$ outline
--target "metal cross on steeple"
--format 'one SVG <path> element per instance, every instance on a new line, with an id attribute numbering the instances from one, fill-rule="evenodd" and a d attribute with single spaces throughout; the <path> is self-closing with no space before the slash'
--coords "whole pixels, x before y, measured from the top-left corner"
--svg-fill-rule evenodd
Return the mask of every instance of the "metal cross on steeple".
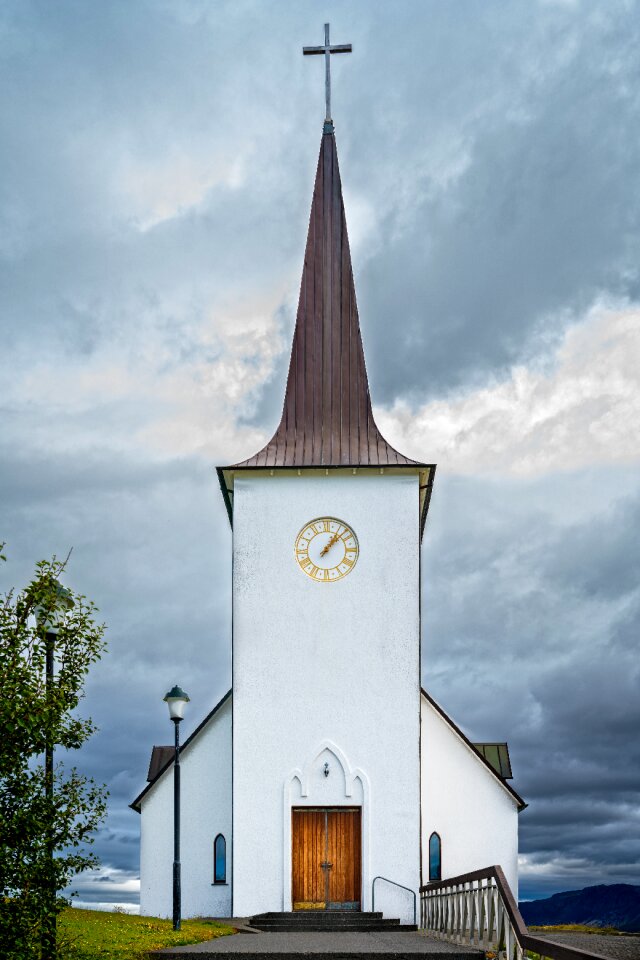
<path id="1" fill-rule="evenodd" d="M 326 112 L 325 123 L 331 123 L 331 92 L 330 69 L 330 54 L 341 53 L 348 53 L 352 52 L 352 44 L 335 45 L 331 46 L 329 36 L 330 26 L 328 23 L 324 25 L 325 35 L 325 41 L 324 46 L 308 47 L 303 47 L 303 55 L 323 54 L 325 57 L 325 78 L 326 100 Z"/>

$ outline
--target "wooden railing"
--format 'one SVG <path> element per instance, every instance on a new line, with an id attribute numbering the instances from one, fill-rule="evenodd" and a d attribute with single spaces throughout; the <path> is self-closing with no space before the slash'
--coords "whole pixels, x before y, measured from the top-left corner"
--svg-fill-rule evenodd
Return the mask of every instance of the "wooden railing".
<path id="1" fill-rule="evenodd" d="M 528 932 L 500 865 L 483 869 L 446 880 L 433 882 L 420 888 L 420 927 L 436 938 L 476 947 L 499 960 L 526 960 L 532 956 L 545 960 L 607 960 L 600 955 L 532 935 Z"/>

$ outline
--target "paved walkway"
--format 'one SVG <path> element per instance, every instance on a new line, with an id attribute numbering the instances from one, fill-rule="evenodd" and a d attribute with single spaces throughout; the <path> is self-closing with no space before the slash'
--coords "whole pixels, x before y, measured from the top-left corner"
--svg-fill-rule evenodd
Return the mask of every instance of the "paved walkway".
<path id="1" fill-rule="evenodd" d="M 564 932 L 541 932 L 533 930 L 530 935 L 573 946 L 577 948 L 617 960 L 640 960 L 640 936 L 620 936 L 601 934 L 591 934 Z"/>
<path id="2" fill-rule="evenodd" d="M 385 932 L 360 933 L 334 932 L 307 933 L 303 932 L 280 933 L 238 934 L 198 944 L 161 950 L 153 955 L 159 958 L 185 958 L 192 954 L 200 960 L 209 957 L 219 960 L 244 956 L 258 960 L 263 957 L 273 960 L 274 955 L 280 955 L 290 960 L 302 960 L 326 956 L 334 960 L 343 960 L 374 955 L 384 955 L 395 960 L 428 960 L 431 956 L 439 960 L 449 957 L 453 960 L 479 960 L 484 954 L 476 949 L 462 947 L 433 939 L 421 932 Z"/>

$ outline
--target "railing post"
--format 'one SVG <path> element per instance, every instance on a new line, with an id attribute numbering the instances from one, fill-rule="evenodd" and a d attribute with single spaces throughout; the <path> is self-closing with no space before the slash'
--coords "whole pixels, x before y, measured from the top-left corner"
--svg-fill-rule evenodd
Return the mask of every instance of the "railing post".
<path id="1" fill-rule="evenodd" d="M 513 960 L 512 943 L 512 930 L 509 918 L 505 915 L 504 920 L 504 927 L 505 931 L 504 936 L 505 948 L 507 960 Z M 505 910 L 502 914 L 506 914 Z"/>
<path id="2" fill-rule="evenodd" d="M 471 935 L 471 942 L 474 943 L 478 942 L 479 938 L 479 901 L 478 892 L 479 882 L 477 881 L 472 884 L 472 899 L 473 917 Z"/>
<path id="3" fill-rule="evenodd" d="M 454 883 L 453 892 L 453 900 L 452 923 L 452 928 L 451 932 L 453 940 L 457 939 L 457 935 L 459 926 L 459 885 Z"/>
<path id="4" fill-rule="evenodd" d="M 451 940 L 455 936 L 456 920 L 456 885 L 452 884 L 451 890 L 449 898 L 450 908 L 450 918 L 449 937 Z"/>
<path id="5" fill-rule="evenodd" d="M 489 884 L 485 883 L 483 887 L 483 948 L 487 951 L 489 948 L 491 905 Z"/>
<path id="6" fill-rule="evenodd" d="M 448 930 L 450 907 L 450 892 L 448 888 L 443 891 L 442 906 L 443 914 L 441 924 L 441 929 L 444 940 L 448 934 Z"/>
<path id="7" fill-rule="evenodd" d="M 488 947 L 490 947 L 494 938 L 495 914 L 495 899 L 492 885 L 489 885 L 488 896 L 488 912 L 487 935 Z"/>
<path id="8" fill-rule="evenodd" d="M 496 891 L 496 916 L 497 920 L 496 941 L 497 939 L 496 947 L 498 956 L 500 955 L 504 941 L 504 932 L 505 928 L 504 923 L 504 910 L 501 898 L 499 898 L 497 890 Z"/>
<path id="9" fill-rule="evenodd" d="M 451 940 L 455 936 L 456 918 L 456 887 L 454 883 L 451 888 L 451 891 L 449 899 L 450 905 L 450 916 L 449 937 Z"/>
<path id="10" fill-rule="evenodd" d="M 464 884 L 465 891 L 464 898 L 464 908 L 463 931 L 463 936 L 466 942 L 469 934 L 470 914 L 469 882 Z"/>

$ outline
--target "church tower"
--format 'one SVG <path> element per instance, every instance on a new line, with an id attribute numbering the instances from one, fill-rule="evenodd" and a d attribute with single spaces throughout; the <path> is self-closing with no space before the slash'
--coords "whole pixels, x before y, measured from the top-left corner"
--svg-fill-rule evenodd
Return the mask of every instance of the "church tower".
<path id="1" fill-rule="evenodd" d="M 357 307 L 330 100 L 329 54 L 349 52 L 350 45 L 331 46 L 326 25 L 324 46 L 303 49 L 325 55 L 327 109 L 316 173 L 292 350 L 281 420 L 271 440 L 251 458 L 217 470 L 233 533 L 232 687 L 180 747 L 180 769 L 172 746 L 154 746 L 146 786 L 130 806 L 141 815 L 141 914 L 170 916 L 172 888 L 165 880 L 175 868 L 173 770 L 182 769 L 182 885 L 185 916 L 250 916 L 306 909 L 372 910 L 373 879 L 380 878 L 375 906 L 389 916 L 413 922 L 413 898 L 421 885 L 500 865 L 516 900 L 518 881 L 518 814 L 527 805 L 513 788 L 507 743 L 473 743 L 421 685 L 420 642 L 420 548 L 436 466 L 414 461 L 392 448 L 380 433 L 373 416 Z"/>
<path id="2" fill-rule="evenodd" d="M 436 467 L 400 455 L 382 436 L 373 417 L 357 308 L 334 129 L 329 119 L 324 126 L 315 181 L 298 308 L 282 418 L 273 438 L 254 457 L 217 470 L 233 530 L 232 835 L 229 853 L 233 916 L 314 907 L 371 908 L 371 879 L 379 874 L 416 891 L 420 883 L 421 830 L 420 765 L 420 544 Z"/>

